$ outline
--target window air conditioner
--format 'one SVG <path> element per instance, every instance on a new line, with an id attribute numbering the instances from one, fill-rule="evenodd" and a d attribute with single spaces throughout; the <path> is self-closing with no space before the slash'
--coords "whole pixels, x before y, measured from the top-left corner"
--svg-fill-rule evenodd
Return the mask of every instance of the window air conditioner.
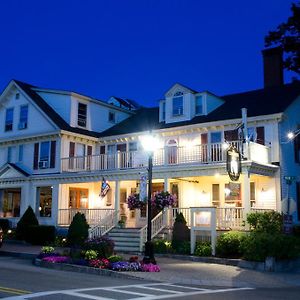
<path id="1" fill-rule="evenodd" d="M 39 169 L 44 169 L 48 168 L 48 161 L 39 161 Z"/>

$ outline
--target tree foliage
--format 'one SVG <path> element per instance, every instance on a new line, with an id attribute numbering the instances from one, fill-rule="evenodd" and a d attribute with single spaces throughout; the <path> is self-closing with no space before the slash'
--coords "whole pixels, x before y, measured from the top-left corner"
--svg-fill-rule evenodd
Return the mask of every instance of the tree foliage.
<path id="1" fill-rule="evenodd" d="M 89 226 L 86 220 L 85 215 L 79 212 L 77 212 L 73 218 L 73 219 L 69 227 L 68 233 L 67 236 L 67 241 L 70 246 L 81 246 L 88 237 L 88 230 Z"/>
<path id="2" fill-rule="evenodd" d="M 31 206 L 28 206 L 27 210 L 25 211 L 23 215 L 20 219 L 18 223 L 17 222 L 16 235 L 17 239 L 22 240 L 26 240 L 27 236 L 29 236 L 31 235 L 30 228 L 31 226 L 35 226 L 39 225 L 39 223 L 33 210 Z"/>
<path id="3" fill-rule="evenodd" d="M 293 3 L 291 8 L 292 14 L 287 21 L 279 25 L 275 31 L 270 31 L 265 38 L 265 47 L 276 46 L 280 46 L 286 55 L 284 62 L 284 67 L 288 70 L 296 72 L 299 76 L 300 72 L 300 1 L 296 3 Z"/>

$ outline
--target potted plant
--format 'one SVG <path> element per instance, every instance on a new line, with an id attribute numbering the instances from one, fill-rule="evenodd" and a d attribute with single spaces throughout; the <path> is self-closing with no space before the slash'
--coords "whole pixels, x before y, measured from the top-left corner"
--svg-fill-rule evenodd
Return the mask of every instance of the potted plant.
<path id="1" fill-rule="evenodd" d="M 121 216 L 121 218 L 118 222 L 118 227 L 121 228 L 125 228 L 125 226 L 127 218 L 126 216 Z"/>

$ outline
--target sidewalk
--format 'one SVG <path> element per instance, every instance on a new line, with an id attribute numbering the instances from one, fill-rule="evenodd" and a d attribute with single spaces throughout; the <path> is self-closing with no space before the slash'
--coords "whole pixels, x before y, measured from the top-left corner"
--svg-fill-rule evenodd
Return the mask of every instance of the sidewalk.
<path id="1" fill-rule="evenodd" d="M 160 256 L 155 258 L 161 269 L 161 272 L 157 273 L 129 272 L 121 272 L 126 276 L 128 275 L 149 280 L 161 281 L 166 282 L 207 286 L 243 287 L 266 288 L 300 286 L 300 273 L 270 273 L 244 269 L 234 266 L 222 265 L 182 260 L 182 259 L 169 258 Z M 26 258 L 34 258 L 39 252 L 41 247 L 24 244 L 4 243 L 0 251 L 0 255 L 8 255 Z"/>

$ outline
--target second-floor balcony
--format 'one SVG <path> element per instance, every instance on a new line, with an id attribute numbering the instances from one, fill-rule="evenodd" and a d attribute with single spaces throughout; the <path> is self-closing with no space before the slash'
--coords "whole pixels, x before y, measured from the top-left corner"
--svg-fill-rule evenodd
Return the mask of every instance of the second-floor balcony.
<path id="1" fill-rule="evenodd" d="M 131 151 L 121 152 L 119 151 L 115 153 L 72 157 L 62 158 L 62 172 L 81 172 L 88 171 L 111 170 L 130 169 L 146 167 L 148 163 L 148 154 L 144 151 Z M 222 143 L 214 143 L 201 145 L 174 147 L 168 147 L 161 148 L 155 151 L 153 157 L 153 166 L 170 166 L 188 164 L 211 164 L 222 163 L 226 161 L 226 150 Z M 247 150 L 249 154 L 249 158 L 253 160 L 253 155 L 257 156 L 258 162 L 265 163 L 269 163 L 269 148 L 262 145 L 250 142 L 249 146 Z M 244 145 L 239 141 L 234 141 L 229 143 L 233 145 L 242 153 L 244 154 L 246 145 Z M 259 155 L 255 155 L 255 153 L 259 153 Z"/>

